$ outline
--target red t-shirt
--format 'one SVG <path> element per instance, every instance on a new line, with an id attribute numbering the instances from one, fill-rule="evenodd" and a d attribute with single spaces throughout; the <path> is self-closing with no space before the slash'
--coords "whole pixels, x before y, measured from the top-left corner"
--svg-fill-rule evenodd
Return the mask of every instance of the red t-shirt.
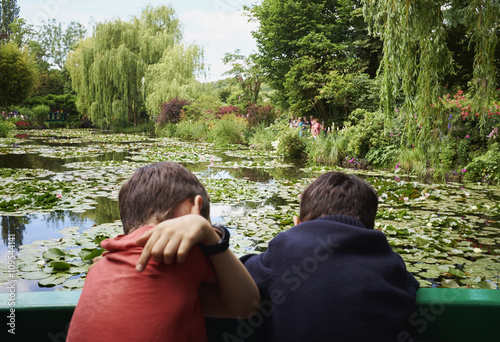
<path id="1" fill-rule="evenodd" d="M 136 246 L 135 240 L 154 226 L 144 226 L 127 235 L 121 235 L 101 242 L 101 246 L 109 252 L 88 273 L 82 293 L 73 315 L 66 342 L 97 341 L 206 341 L 205 321 L 198 295 L 198 289 L 202 283 L 215 276 L 208 257 L 196 246 L 190 252 L 184 263 L 170 265 L 158 264 L 152 258 L 143 272 L 139 274 L 134 268 L 143 248 Z"/>

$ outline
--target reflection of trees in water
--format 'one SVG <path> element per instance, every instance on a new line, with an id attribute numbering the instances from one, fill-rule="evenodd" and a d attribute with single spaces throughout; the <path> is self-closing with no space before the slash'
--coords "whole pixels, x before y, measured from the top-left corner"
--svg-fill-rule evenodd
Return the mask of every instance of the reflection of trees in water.
<path id="1" fill-rule="evenodd" d="M 120 219 L 120 215 L 119 210 L 118 201 L 112 199 L 106 198 L 95 198 L 97 204 L 94 205 L 95 209 L 84 212 L 79 214 L 81 218 L 87 218 L 93 220 L 97 224 L 110 223 Z"/>
<path id="2" fill-rule="evenodd" d="M 23 244 L 24 233 L 26 229 L 26 224 L 30 224 L 30 217 L 28 216 L 21 217 L 15 216 L 2 216 L 1 218 L 2 236 L 2 240 L 7 247 L 9 244 L 9 235 L 14 235 L 15 237 L 14 243 L 17 250 L 19 250 L 19 246 Z"/>
<path id="3" fill-rule="evenodd" d="M 53 171 L 57 172 L 63 170 L 64 160 L 60 159 L 42 157 L 36 154 L 11 154 L 0 156 L 0 167 L 3 167 L 15 169 L 29 168 L 30 169 L 44 169 Z"/>
<path id="4" fill-rule="evenodd" d="M 106 198 L 96 198 L 95 200 L 97 203 L 93 205 L 96 209 L 87 210 L 82 213 L 77 213 L 70 211 L 56 211 L 46 214 L 45 221 L 58 229 L 66 228 L 67 226 L 62 226 L 63 222 L 67 221 L 74 222 L 74 224 L 79 224 L 87 219 L 99 224 L 106 223 L 110 223 L 120 219 L 118 201 Z"/>

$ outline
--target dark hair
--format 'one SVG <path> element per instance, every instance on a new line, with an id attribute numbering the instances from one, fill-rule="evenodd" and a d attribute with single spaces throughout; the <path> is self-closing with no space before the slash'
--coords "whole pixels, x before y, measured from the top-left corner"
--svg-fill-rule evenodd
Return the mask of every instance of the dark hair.
<path id="1" fill-rule="evenodd" d="M 199 194 L 202 198 L 202 202 L 201 215 L 208 219 L 210 214 L 209 211 L 210 203 L 208 194 L 205 188 L 191 172 L 177 163 L 164 161 L 139 168 L 121 188 L 119 194 L 119 207 L 124 233 L 127 234 L 154 219 L 158 222 L 173 218 L 173 213 L 177 206 L 188 199 L 193 199 Z"/>
<path id="2" fill-rule="evenodd" d="M 373 187 L 366 182 L 353 175 L 349 175 L 339 172 L 327 172 L 319 177 L 305 189 L 301 196 L 300 207 L 300 219 L 302 222 L 312 220 L 322 216 L 331 215 L 344 215 L 353 217 L 359 220 L 368 228 L 373 229 L 378 203 L 378 196 Z"/>

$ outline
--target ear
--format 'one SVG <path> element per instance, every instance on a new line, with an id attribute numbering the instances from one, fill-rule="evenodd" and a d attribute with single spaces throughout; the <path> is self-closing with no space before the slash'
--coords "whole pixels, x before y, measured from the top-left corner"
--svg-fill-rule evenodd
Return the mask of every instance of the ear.
<path id="1" fill-rule="evenodd" d="M 300 217 L 294 216 L 293 217 L 293 221 L 295 226 L 301 223 L 300 219 L 298 218 Z"/>
<path id="2" fill-rule="evenodd" d="M 194 200 L 193 206 L 192 206 L 191 210 L 191 214 L 194 214 L 201 215 L 201 210 L 203 201 L 201 196 L 199 195 L 197 195 Z"/>

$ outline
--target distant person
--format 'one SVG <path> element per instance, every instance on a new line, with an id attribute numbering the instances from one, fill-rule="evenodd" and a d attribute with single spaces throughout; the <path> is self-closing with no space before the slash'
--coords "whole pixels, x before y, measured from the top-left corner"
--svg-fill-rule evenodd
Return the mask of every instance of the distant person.
<path id="1" fill-rule="evenodd" d="M 119 194 L 119 208 L 125 234 L 112 239 L 104 240 L 101 244 L 106 251 L 102 259 L 92 266 L 88 273 L 82 293 L 73 315 L 66 341 L 191 341 L 195 342 L 207 340 L 204 315 L 228 317 L 247 317 L 258 308 L 259 294 L 256 285 L 242 264 L 227 248 L 229 244 L 229 234 L 225 228 L 212 228 L 209 219 L 209 197 L 204 187 L 190 171 L 173 162 L 162 162 L 139 168 L 121 188 Z M 169 231 L 170 243 L 169 248 L 180 249 L 176 259 L 166 257 L 136 267 L 143 248 L 136 244 L 136 240 L 144 234 L 148 234 L 155 225 L 171 218 L 177 218 L 182 223 Z M 192 239 L 193 227 L 198 235 L 200 245 L 182 252 L 185 242 L 177 238 L 184 234 Z M 204 230 L 199 230 L 199 221 L 208 225 Z M 222 240 L 218 233 L 222 232 Z"/>
<path id="2" fill-rule="evenodd" d="M 314 139 L 318 139 L 317 138 L 323 130 L 323 124 L 322 126 L 319 122 L 319 119 L 315 118 L 314 117 L 311 127 L 311 134 Z"/>
<path id="3" fill-rule="evenodd" d="M 303 191 L 300 201 L 300 217 L 294 216 L 294 227 L 279 234 L 270 241 L 266 252 L 243 256 L 241 259 L 258 285 L 264 303 L 272 303 L 273 309 L 261 316 L 270 318 L 264 324 L 259 341 L 289 342 L 310 341 L 388 342 L 407 341 L 413 333 L 409 325 L 409 317 L 414 310 L 418 282 L 406 269 L 403 259 L 392 250 L 384 233 L 373 229 L 378 205 L 378 195 L 370 185 L 357 177 L 339 172 L 327 172 L 319 177 Z M 155 239 L 154 244 L 142 253 L 146 258 L 153 247 L 157 258 L 161 258 L 166 245 L 165 240 Z M 155 227 L 158 235 L 172 223 L 167 221 Z"/>

